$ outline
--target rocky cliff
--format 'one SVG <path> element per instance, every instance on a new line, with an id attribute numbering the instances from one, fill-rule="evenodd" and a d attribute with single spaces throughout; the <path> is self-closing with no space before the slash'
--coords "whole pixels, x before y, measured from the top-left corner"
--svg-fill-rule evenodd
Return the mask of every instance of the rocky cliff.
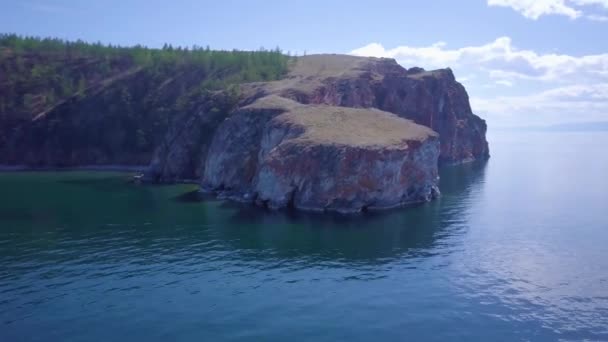
<path id="1" fill-rule="evenodd" d="M 388 208 L 430 200 L 438 194 L 437 181 L 438 177 L 437 162 L 439 151 L 438 135 L 430 129 L 386 112 L 374 109 L 360 109 L 320 105 L 303 105 L 291 100 L 275 96 L 267 96 L 235 113 L 220 125 L 209 150 L 202 182 L 203 188 L 217 193 L 221 196 L 242 201 L 249 201 L 272 208 L 292 207 L 299 209 L 320 211 L 357 212 L 369 209 Z"/>
<path id="2" fill-rule="evenodd" d="M 0 165 L 23 165 L 27 167 L 68 167 L 84 165 L 149 165 L 143 178 L 150 182 L 198 181 L 204 189 L 221 196 L 273 208 L 290 207 L 309 210 L 352 212 L 399 206 L 431 200 L 438 195 L 437 168 L 442 164 L 466 162 L 489 157 L 485 122 L 472 113 L 466 91 L 455 79 L 451 69 L 428 71 L 418 68 L 405 69 L 391 59 L 357 57 L 342 55 L 316 55 L 289 59 L 278 50 L 253 52 L 171 49 L 119 48 L 51 40 L 24 39 L 9 35 L 0 38 Z"/>
<path id="3" fill-rule="evenodd" d="M 222 51 L 199 48 L 186 49 L 167 46 L 162 49 L 151 49 L 140 46 L 122 47 L 64 41 L 59 39 L 28 37 L 0 33 L 0 166 L 6 165 L 30 168 L 42 168 L 119 165 L 138 166 L 149 164 L 158 149 L 172 150 L 173 140 L 165 138 L 178 135 L 189 147 L 188 153 L 177 156 L 170 152 L 165 153 L 171 158 L 159 160 L 167 177 L 159 181 L 196 177 L 196 167 L 191 167 L 191 163 L 200 164 L 201 157 L 196 146 L 204 144 L 208 136 L 195 130 L 212 134 L 219 120 L 231 112 L 239 98 L 237 84 L 247 82 L 276 80 L 286 75 L 289 58 L 278 50 L 240 51 Z"/>
<path id="4" fill-rule="evenodd" d="M 338 55 L 315 55 L 301 58 L 285 79 L 270 83 L 247 86 L 251 92 L 259 94 L 269 94 L 274 93 L 307 104 L 323 104 L 348 107 L 377 108 L 393 113 L 417 123 L 431 128 L 440 134 L 441 146 L 440 163 L 457 163 L 486 158 L 490 155 L 485 135 L 486 131 L 486 122 L 472 113 L 467 92 L 463 86 L 457 82 L 451 70 L 447 69 L 428 71 L 416 67 L 408 70 L 402 67 L 394 59 L 374 58 L 366 58 Z"/>
<path id="5" fill-rule="evenodd" d="M 287 76 L 279 81 L 243 84 L 240 88 L 241 97 L 238 109 L 228 115 L 215 129 L 208 125 L 204 131 L 206 136 L 213 135 L 210 141 L 197 145 L 199 159 L 192 163 L 180 157 L 192 150 L 192 141 L 201 134 L 200 125 L 189 125 L 184 134 L 170 133 L 171 148 L 162 147 L 158 149 L 151 167 L 146 174 L 146 179 L 171 179 L 178 173 L 199 174 L 202 187 L 223 197 L 274 208 L 289 207 L 310 210 L 353 212 L 406 205 L 430 200 L 438 195 L 437 168 L 440 163 L 461 163 L 489 157 L 485 122 L 472 113 L 465 88 L 456 81 L 450 70 L 425 71 L 419 68 L 406 70 L 391 59 L 366 58 L 338 55 L 315 55 L 300 58 L 292 64 Z M 204 118 L 211 114 L 199 113 L 193 117 Z M 178 170 L 181 164 L 190 171 Z"/>

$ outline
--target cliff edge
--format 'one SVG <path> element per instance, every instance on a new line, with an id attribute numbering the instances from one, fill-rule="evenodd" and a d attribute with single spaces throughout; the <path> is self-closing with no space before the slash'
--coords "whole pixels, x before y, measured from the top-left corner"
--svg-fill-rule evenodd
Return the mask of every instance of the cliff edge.
<path id="1" fill-rule="evenodd" d="M 405 69 L 392 59 L 359 57 L 344 55 L 313 55 L 295 58 L 284 55 L 279 49 L 251 51 L 220 51 L 200 48 L 186 49 L 149 49 L 139 46 L 125 48 L 50 39 L 24 38 L 14 35 L 0 35 L 0 165 L 12 168 L 66 168 L 84 166 L 147 167 L 143 179 L 152 182 L 194 181 L 219 196 L 273 208 L 290 207 L 309 210 L 351 212 L 399 206 L 428 201 L 438 196 L 438 166 L 484 159 L 489 156 L 485 121 L 472 113 L 466 91 L 449 69 L 426 71 L 420 68 Z"/>
<path id="2" fill-rule="evenodd" d="M 299 209 L 322 211 L 357 212 L 373 209 L 388 208 L 429 201 L 439 195 L 437 165 L 472 161 L 489 157 L 485 121 L 472 113 L 466 91 L 455 79 L 451 69 L 431 71 L 415 68 L 407 70 L 391 59 L 357 57 L 342 55 L 314 55 L 297 58 L 291 65 L 287 76 L 277 81 L 241 84 L 238 108 L 221 119 L 215 128 L 209 126 L 211 113 L 199 112 L 181 121 L 182 130 L 170 129 L 166 140 L 173 144 L 158 149 L 145 176 L 150 181 L 171 181 L 187 174 L 199 179 L 203 189 L 225 198 L 254 203 L 271 208 L 291 207 Z M 193 147 L 200 163 L 193 163 L 183 156 L 192 155 Z"/>
<path id="3" fill-rule="evenodd" d="M 386 112 L 375 109 L 361 109 L 320 105 L 304 105 L 288 99 L 272 95 L 260 99 L 236 112 L 221 124 L 210 146 L 202 183 L 203 189 L 215 192 L 221 196 L 242 201 L 249 201 L 271 208 L 292 207 L 298 209 L 321 211 L 358 212 L 370 209 L 389 208 L 431 200 L 438 194 L 437 181 L 438 177 L 437 162 L 439 151 L 438 135 L 430 129 Z"/>
<path id="4" fill-rule="evenodd" d="M 273 93 L 306 104 L 323 104 L 337 106 L 363 108 L 377 108 L 397 115 L 433 129 L 440 134 L 441 146 L 440 163 L 458 163 L 487 158 L 490 154 L 486 138 L 486 123 L 472 112 L 466 90 L 455 78 L 450 68 L 428 71 L 416 67 L 406 70 L 393 59 L 381 58 L 368 58 L 343 55 L 312 55 L 299 58 L 286 77 L 282 80 L 260 84 L 243 85 L 249 93 L 266 94 Z"/>

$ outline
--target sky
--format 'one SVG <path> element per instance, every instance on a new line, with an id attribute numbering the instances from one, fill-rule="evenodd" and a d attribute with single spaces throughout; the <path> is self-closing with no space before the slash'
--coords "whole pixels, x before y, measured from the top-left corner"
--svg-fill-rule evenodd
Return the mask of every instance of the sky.
<path id="1" fill-rule="evenodd" d="M 418 66 L 428 69 L 451 67 L 457 78 L 467 89 L 474 112 L 487 120 L 490 127 L 542 126 L 567 123 L 608 121 L 608 0 L 376 0 L 372 1 L 322 0 L 293 1 L 279 0 L 164 0 L 105 0 L 101 1 L 71 0 L 0 0 L 0 31 L 27 35 L 46 36 L 125 45 L 140 44 L 160 48 L 164 43 L 186 46 L 198 45 L 221 49 L 250 49 L 279 47 L 292 53 L 338 53 L 393 58 L 406 68 Z"/>

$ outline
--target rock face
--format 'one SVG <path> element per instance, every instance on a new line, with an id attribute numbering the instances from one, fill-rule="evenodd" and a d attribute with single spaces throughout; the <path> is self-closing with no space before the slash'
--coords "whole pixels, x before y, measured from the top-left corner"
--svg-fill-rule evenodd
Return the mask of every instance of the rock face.
<path id="1" fill-rule="evenodd" d="M 201 155 L 198 145 L 204 145 L 219 123 L 214 118 L 227 116 L 240 99 L 237 86 L 231 84 L 252 80 L 276 80 L 286 75 L 289 58 L 278 51 L 256 51 L 164 50 L 141 48 L 103 47 L 80 42 L 73 43 L 56 40 L 24 39 L 15 35 L 0 34 L 0 166 L 17 166 L 21 168 L 64 168 L 85 166 L 138 168 L 154 160 L 153 180 L 164 181 L 198 177 Z M 218 89 L 226 100 L 215 101 Z M 181 129 L 187 122 L 187 129 Z"/>
<path id="2" fill-rule="evenodd" d="M 431 128 L 440 134 L 441 146 L 440 163 L 458 163 L 487 158 L 490 154 L 486 137 L 486 122 L 472 113 L 467 92 L 463 86 L 457 82 L 451 70 L 445 69 L 429 71 L 419 68 L 404 69 L 394 59 L 376 58 L 366 58 L 337 55 L 314 55 L 299 59 L 286 79 L 252 87 L 265 94 L 274 93 L 307 104 L 324 104 L 349 107 L 378 108 Z"/>
<path id="3" fill-rule="evenodd" d="M 219 127 L 209 151 L 202 186 L 225 197 L 243 201 L 254 201 L 258 204 L 273 208 L 292 207 L 298 209 L 321 211 L 358 212 L 370 209 L 389 208 L 427 201 L 437 196 L 439 142 L 437 133 L 428 128 L 379 110 L 303 105 L 284 98 L 270 96 L 261 99 L 235 113 Z"/>
<path id="4" fill-rule="evenodd" d="M 144 181 L 156 183 L 163 183 L 187 180 L 198 180 L 202 176 L 209 147 L 217 126 L 226 118 L 227 114 L 232 108 L 232 101 L 231 96 L 222 92 L 212 94 L 191 113 L 184 113 L 178 116 L 169 127 L 165 137 L 156 149 L 149 166 L 144 176 Z"/>
<path id="5" fill-rule="evenodd" d="M 170 129 L 167 142 L 157 150 L 146 177 L 154 179 L 179 179 L 186 169 L 196 169 L 203 189 L 227 198 L 273 208 L 291 207 L 306 210 L 352 212 L 394 207 L 431 200 L 438 195 L 438 164 L 458 163 L 487 158 L 489 154 L 485 122 L 472 113 L 465 88 L 456 81 L 451 70 L 425 71 L 419 68 L 404 69 L 393 60 L 335 55 L 318 55 L 299 58 L 294 62 L 287 77 L 278 81 L 240 85 L 241 98 L 236 110 L 215 120 L 206 111 L 177 123 L 182 129 Z M 205 143 L 200 142 L 201 136 L 208 137 Z"/>
<path id="6" fill-rule="evenodd" d="M 276 51 L 217 53 L 208 51 L 188 52 L 177 55 L 163 51 L 121 51 L 111 58 L 87 55 L 36 52 L 20 55 L 13 49 L 0 47 L 0 69 L 7 71 L 4 82 L 0 71 L 0 165 L 19 165 L 28 167 L 119 166 L 150 165 L 141 179 L 150 182 L 198 181 L 206 189 L 221 196 L 273 208 L 292 207 L 300 209 L 351 212 L 399 206 L 431 200 L 438 195 L 437 168 L 442 164 L 466 162 L 489 157 L 485 122 L 472 113 L 467 93 L 450 69 L 427 71 L 420 68 L 405 69 L 392 59 L 358 57 L 342 55 L 316 55 L 290 59 Z M 39 77 L 38 65 L 45 66 L 43 78 Z M 266 82 L 240 83 L 252 80 L 275 80 Z"/>

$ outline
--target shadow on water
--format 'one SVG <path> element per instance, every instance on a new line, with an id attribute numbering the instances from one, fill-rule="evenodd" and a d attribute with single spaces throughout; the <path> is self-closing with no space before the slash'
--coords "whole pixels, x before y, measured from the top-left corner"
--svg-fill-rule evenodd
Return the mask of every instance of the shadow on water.
<path id="1" fill-rule="evenodd" d="M 124 191 L 126 186 L 135 185 L 140 185 L 133 182 L 133 174 L 120 172 L 108 175 L 104 171 L 100 176 L 95 172 L 88 172 L 75 172 L 76 175 L 81 174 L 78 178 L 61 179 L 57 180 L 58 183 L 72 186 L 76 186 L 88 188 L 94 190 L 108 192 Z M 155 188 L 170 187 L 174 184 L 148 184 L 144 185 L 141 185 L 140 188 Z M 66 173 L 70 173 L 68 170 Z"/>
<path id="2" fill-rule="evenodd" d="M 197 189 L 175 196 L 173 200 L 180 203 L 195 203 L 212 201 L 216 201 L 216 198 L 214 196 L 202 192 Z"/>
<path id="3" fill-rule="evenodd" d="M 6 247 L 3 255 L 25 256 L 25 249 L 31 261 L 39 250 L 41 258 L 52 248 L 69 248 L 73 254 L 104 253 L 104 262 L 127 260 L 135 255 L 152 257 L 161 254 L 184 253 L 193 258 L 203 257 L 211 249 L 239 253 L 240 258 L 262 259 L 267 258 L 312 258 L 316 260 L 373 263 L 382 263 L 401 256 L 420 257 L 449 252 L 446 248 L 455 245 L 449 237 L 457 236 L 466 228 L 467 212 L 471 196 L 478 191 L 483 182 L 485 164 L 477 163 L 446 168 L 441 171 L 441 199 L 417 207 L 351 216 L 269 211 L 251 206 L 222 202 L 207 196 L 199 198 L 196 185 L 154 186 L 128 185 L 127 176 L 118 174 L 109 175 L 85 173 L 62 175 L 50 175 L 52 182 L 45 178 L 0 178 L 0 184 L 7 190 L 0 214 L 0 247 Z"/>

